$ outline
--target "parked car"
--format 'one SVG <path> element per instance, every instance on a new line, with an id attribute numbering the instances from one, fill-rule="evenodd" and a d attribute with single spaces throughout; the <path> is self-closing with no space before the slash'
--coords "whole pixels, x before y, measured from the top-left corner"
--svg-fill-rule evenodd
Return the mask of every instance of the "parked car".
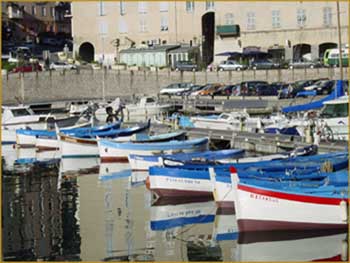
<path id="1" fill-rule="evenodd" d="M 184 92 L 190 90 L 190 88 L 194 85 L 191 83 L 173 83 L 162 89 L 160 92 L 161 95 L 181 95 L 183 91 Z"/>
<path id="2" fill-rule="evenodd" d="M 232 89 L 236 86 L 234 85 L 227 85 L 220 87 L 216 92 L 215 90 L 214 95 L 225 96 L 230 96 L 232 93 Z"/>
<path id="3" fill-rule="evenodd" d="M 228 61 L 223 61 L 218 65 L 217 70 L 220 71 L 227 71 L 234 70 L 238 71 L 243 70 L 247 68 L 246 66 L 241 64 L 236 61 L 232 60 L 226 60 Z"/>
<path id="4" fill-rule="evenodd" d="M 240 85 L 240 93 L 235 96 L 243 95 L 248 96 L 252 96 L 257 95 L 256 87 L 259 85 L 268 85 L 268 82 L 264 81 L 245 81 L 247 82 L 242 82 Z"/>
<path id="5" fill-rule="evenodd" d="M 336 82 L 333 80 L 320 80 L 309 86 L 305 87 L 304 90 L 307 91 L 312 91 L 312 90 L 316 91 L 316 94 L 319 95 L 325 95 L 331 93 L 333 89 Z"/>
<path id="6" fill-rule="evenodd" d="M 27 64 L 14 68 L 12 72 L 14 73 L 23 72 L 29 72 L 42 71 L 42 68 L 40 64 L 36 63 L 34 64 Z"/>
<path id="7" fill-rule="evenodd" d="M 196 95 L 205 96 L 209 96 L 214 95 L 215 92 L 221 87 L 222 87 L 222 84 L 214 83 L 216 84 L 209 84 L 205 85 L 205 87 L 197 92 L 192 93 L 191 96 Z"/>
<path id="8" fill-rule="evenodd" d="M 197 71 L 198 69 L 198 68 L 197 64 L 194 63 L 190 61 L 179 61 L 175 62 L 174 70 L 175 69 L 177 71 Z"/>
<path id="9" fill-rule="evenodd" d="M 299 60 L 301 61 L 293 61 L 289 63 L 289 67 L 290 69 L 297 68 L 315 68 L 320 67 L 323 65 L 318 61 L 303 61 Z"/>
<path id="10" fill-rule="evenodd" d="M 289 84 L 283 83 L 273 83 L 271 84 L 260 84 L 256 86 L 256 95 L 259 96 L 276 96 L 280 97 L 281 95 L 282 94 L 287 91 L 288 85 Z"/>
<path id="11" fill-rule="evenodd" d="M 51 71 L 52 70 L 70 70 L 77 69 L 77 66 L 72 64 L 69 64 L 65 62 L 52 62 L 49 67 Z"/>
<path id="12" fill-rule="evenodd" d="M 188 96 L 195 92 L 198 92 L 203 89 L 206 85 L 194 85 L 192 86 L 191 86 L 189 90 L 182 92 L 182 94 L 180 95 Z"/>
<path id="13" fill-rule="evenodd" d="M 257 60 L 252 62 L 251 67 L 253 69 L 272 69 L 279 68 L 279 64 L 277 63 L 275 63 L 267 59 L 263 59 L 265 60 Z"/>

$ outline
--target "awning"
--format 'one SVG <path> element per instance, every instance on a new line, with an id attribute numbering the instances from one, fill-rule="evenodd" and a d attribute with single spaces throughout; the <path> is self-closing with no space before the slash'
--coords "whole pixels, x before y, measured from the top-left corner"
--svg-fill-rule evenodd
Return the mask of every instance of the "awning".
<path id="1" fill-rule="evenodd" d="M 231 57 L 236 56 L 240 56 L 243 54 L 239 52 L 222 52 L 224 53 L 219 53 L 214 56 L 227 56 Z"/>

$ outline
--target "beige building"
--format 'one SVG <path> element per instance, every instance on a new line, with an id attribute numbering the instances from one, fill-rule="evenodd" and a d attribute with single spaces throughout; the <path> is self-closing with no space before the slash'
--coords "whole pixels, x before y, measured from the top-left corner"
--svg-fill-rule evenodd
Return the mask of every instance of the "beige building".
<path id="1" fill-rule="evenodd" d="M 310 53 L 313 59 L 321 58 L 326 48 L 337 47 L 338 39 L 336 2 L 304 2 L 300 1 L 290 2 L 255 2 L 187 1 L 168 2 L 150 1 L 124 1 L 108 2 L 101 1 L 97 2 L 72 2 L 72 30 L 75 54 L 79 54 L 83 59 L 90 61 L 103 61 L 110 64 L 119 59 L 119 51 L 132 47 L 140 47 L 165 44 L 177 44 L 184 43 L 200 47 L 203 62 L 207 64 L 213 61 L 217 63 L 226 58 L 215 54 L 226 52 L 241 52 L 249 50 L 257 50 L 270 53 L 276 59 L 299 59 L 304 55 Z M 346 1 L 340 3 L 340 16 L 342 43 L 347 43 L 348 37 L 348 23 L 349 7 Z"/>

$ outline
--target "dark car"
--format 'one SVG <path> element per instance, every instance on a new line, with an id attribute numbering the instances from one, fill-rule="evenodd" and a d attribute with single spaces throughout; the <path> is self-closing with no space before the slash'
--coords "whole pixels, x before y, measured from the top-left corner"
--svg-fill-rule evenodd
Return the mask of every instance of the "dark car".
<path id="1" fill-rule="evenodd" d="M 192 86 L 191 86 L 189 90 L 182 92 L 181 95 L 187 96 L 194 92 L 200 91 L 202 89 L 207 85 L 194 85 Z"/>
<path id="2" fill-rule="evenodd" d="M 14 68 L 12 72 L 14 73 L 23 72 L 29 72 L 42 71 L 42 68 L 40 64 L 36 63 L 37 64 L 28 64 L 16 67 L 17 68 Z"/>
<path id="3" fill-rule="evenodd" d="M 261 85 L 257 85 L 256 90 L 256 95 L 259 96 L 277 96 L 279 93 L 279 87 L 278 85 L 264 84 L 259 84 Z"/>
<path id="4" fill-rule="evenodd" d="M 268 85 L 268 82 L 264 81 L 248 81 L 240 83 L 239 94 L 236 93 L 235 95 L 237 96 L 241 95 L 248 96 L 253 96 L 257 95 L 257 92 L 256 87 L 259 85 Z"/>
<path id="5" fill-rule="evenodd" d="M 232 93 L 233 88 L 237 85 L 226 85 L 221 87 L 216 91 L 215 90 L 214 95 L 223 96 L 230 96 Z"/>
<path id="6" fill-rule="evenodd" d="M 318 68 L 322 66 L 322 64 L 318 61 L 305 61 L 299 60 L 301 61 L 293 61 L 289 63 L 289 67 L 290 69 L 297 68 Z"/>
<path id="7" fill-rule="evenodd" d="M 305 91 L 316 91 L 316 94 L 319 95 L 325 95 L 331 93 L 334 87 L 336 82 L 333 80 L 319 80 L 313 84 L 304 88 Z"/>
<path id="8" fill-rule="evenodd" d="M 197 71 L 198 69 L 198 68 L 197 64 L 194 63 L 190 61 L 177 61 L 175 64 L 174 69 L 177 71 Z"/>
<path id="9" fill-rule="evenodd" d="M 262 60 L 257 60 L 252 62 L 251 67 L 253 69 L 274 69 L 279 68 L 279 64 L 266 59 Z"/>

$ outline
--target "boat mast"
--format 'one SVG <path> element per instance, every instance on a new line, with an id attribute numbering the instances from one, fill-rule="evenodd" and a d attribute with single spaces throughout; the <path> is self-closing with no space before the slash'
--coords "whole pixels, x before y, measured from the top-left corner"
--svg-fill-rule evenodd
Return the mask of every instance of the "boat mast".
<path id="1" fill-rule="evenodd" d="M 337 24 L 338 36 L 338 40 L 339 58 L 340 76 L 340 80 L 343 80 L 343 68 L 342 53 L 342 49 L 341 34 L 340 17 L 340 11 L 339 4 L 339 0 L 337 0 L 336 4 L 337 10 Z"/>

